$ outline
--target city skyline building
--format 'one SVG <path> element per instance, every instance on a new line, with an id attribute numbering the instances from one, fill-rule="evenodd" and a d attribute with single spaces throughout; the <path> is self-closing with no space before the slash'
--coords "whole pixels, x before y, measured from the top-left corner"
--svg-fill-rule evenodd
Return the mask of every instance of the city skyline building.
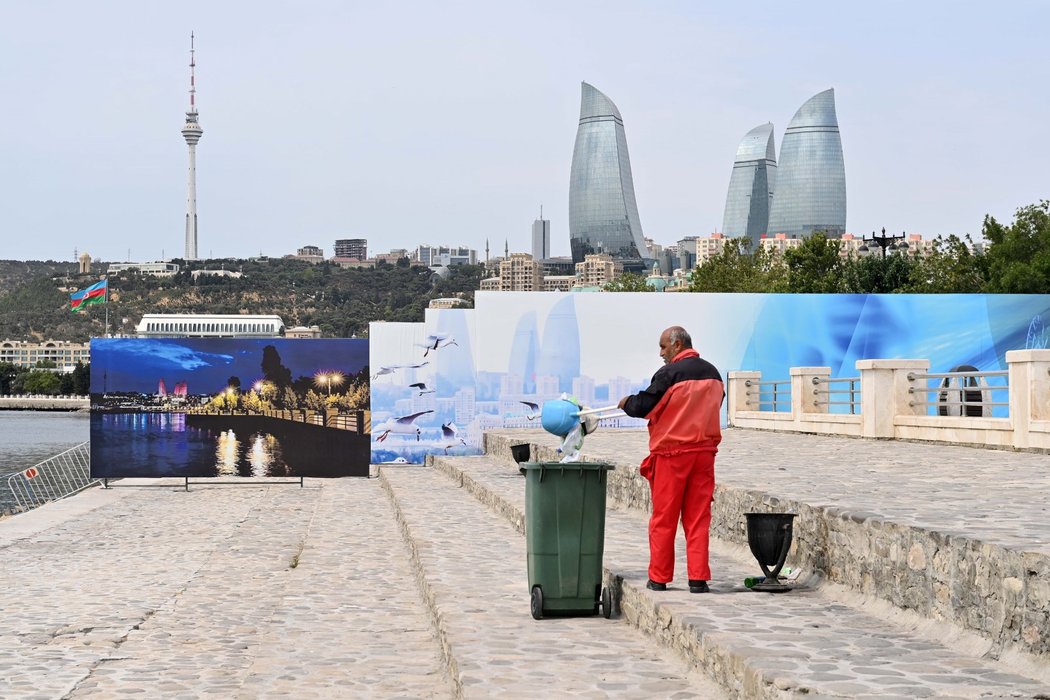
<path id="1" fill-rule="evenodd" d="M 806 101 L 798 110 L 789 124 L 782 140 L 777 172 L 776 190 L 770 210 L 766 235 L 784 234 L 788 237 L 804 237 L 819 231 L 825 232 L 829 238 L 839 238 L 846 230 L 846 189 L 843 154 L 834 98 L 834 88 L 829 88 Z"/>
<path id="2" fill-rule="evenodd" d="M 774 198 L 777 169 L 773 124 L 767 123 L 754 128 L 745 135 L 738 147 L 727 194 L 721 233 L 727 236 L 750 238 L 753 244 L 752 250 L 756 249 L 762 235 L 766 234 L 771 204 Z"/>
<path id="3" fill-rule="evenodd" d="M 343 258 L 354 259 L 362 261 L 367 259 L 367 239 L 338 239 L 334 241 L 333 252 L 334 257 Z"/>
<path id="4" fill-rule="evenodd" d="M 541 206 L 539 219 L 535 220 L 532 227 L 532 254 L 534 259 L 539 260 L 547 260 L 550 256 L 550 221 L 543 218 Z"/>
<path id="5" fill-rule="evenodd" d="M 465 246 L 434 246 L 423 244 L 418 246 L 412 254 L 413 258 L 428 267 L 446 267 L 454 265 L 468 264 L 472 265 L 477 264 L 477 251 Z"/>
<path id="6" fill-rule="evenodd" d="M 197 107 L 195 101 L 195 35 L 191 31 L 190 87 L 189 91 L 190 107 L 186 114 L 186 119 L 181 132 L 188 146 L 189 156 L 187 208 L 185 234 L 185 260 L 196 260 L 198 256 L 198 231 L 196 185 L 196 147 L 203 134 L 203 130 L 199 124 Z"/>
<path id="7" fill-rule="evenodd" d="M 571 167 L 569 194 L 569 216 L 570 244 L 573 261 L 578 264 L 589 254 L 606 253 L 624 264 L 625 271 L 644 271 L 646 249 L 635 196 L 630 162 L 622 117 L 614 103 L 605 95 L 584 81 L 581 85 L 581 108 Z"/>

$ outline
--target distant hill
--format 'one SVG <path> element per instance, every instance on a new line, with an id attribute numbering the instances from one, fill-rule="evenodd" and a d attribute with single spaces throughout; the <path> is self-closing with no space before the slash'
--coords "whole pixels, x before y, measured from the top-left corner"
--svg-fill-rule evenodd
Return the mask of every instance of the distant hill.
<path id="1" fill-rule="evenodd" d="M 461 296 L 473 304 L 473 295 L 483 276 L 483 266 L 454 266 L 446 278 L 437 278 L 428 268 L 410 267 L 406 258 L 395 265 L 380 262 L 375 269 L 343 269 L 325 262 L 315 266 L 300 260 L 280 259 L 196 261 L 188 265 L 176 260 L 185 270 L 170 279 L 129 273 L 110 276 L 109 320 L 111 332 L 132 332 L 144 313 L 277 313 L 289 325 L 318 325 L 325 337 L 366 337 L 369 321 L 423 321 L 425 309 L 432 298 Z M 81 276 L 75 263 L 0 261 L 0 339 L 54 339 L 81 342 L 104 333 L 105 309 L 101 304 L 73 314 L 69 308 L 69 293 L 99 280 L 99 272 Z M 199 276 L 195 283 L 190 273 L 196 269 L 223 269 L 241 272 L 242 278 Z M 93 270 L 105 270 L 105 264 L 93 264 Z"/>

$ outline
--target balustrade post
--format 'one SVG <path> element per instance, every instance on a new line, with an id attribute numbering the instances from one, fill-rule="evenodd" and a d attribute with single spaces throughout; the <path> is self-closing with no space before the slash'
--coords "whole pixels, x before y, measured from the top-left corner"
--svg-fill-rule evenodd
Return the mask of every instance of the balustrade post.
<path id="1" fill-rule="evenodd" d="M 929 359 L 869 359 L 856 361 L 856 369 L 860 371 L 862 437 L 895 438 L 894 418 L 898 415 L 926 415 L 926 406 L 909 406 L 910 401 L 928 401 L 926 392 L 909 394 L 908 389 L 913 386 L 920 386 L 920 379 L 913 383 L 908 381 L 908 373 L 926 373 L 930 365 Z"/>
<path id="2" fill-rule="evenodd" d="M 727 392 L 727 421 L 730 426 L 734 425 L 735 414 L 742 411 L 759 411 L 761 406 L 748 404 L 748 390 L 747 381 L 751 381 L 753 386 L 749 388 L 754 392 L 755 401 L 757 402 L 759 388 L 757 384 L 761 379 L 761 371 L 749 371 L 737 370 L 727 372 L 728 383 Z"/>
<path id="3" fill-rule="evenodd" d="M 828 413 L 828 407 L 818 405 L 819 396 L 814 390 L 822 387 L 812 382 L 814 378 L 828 379 L 831 375 L 831 367 L 790 367 L 789 371 L 791 384 L 791 406 L 792 416 L 798 419 L 802 414 L 819 413 Z M 824 383 L 823 388 L 828 389 L 828 385 Z"/>
<path id="4" fill-rule="evenodd" d="M 1045 447 L 1050 446 L 1050 434 L 1045 429 L 1050 421 L 1050 350 L 1046 349 L 1008 350 L 1005 358 L 1008 366 L 1009 405 L 1010 419 L 1013 431 L 1013 446 L 1018 448 Z M 1037 424 L 1042 423 L 1043 430 L 1033 430 L 1033 423 Z"/>

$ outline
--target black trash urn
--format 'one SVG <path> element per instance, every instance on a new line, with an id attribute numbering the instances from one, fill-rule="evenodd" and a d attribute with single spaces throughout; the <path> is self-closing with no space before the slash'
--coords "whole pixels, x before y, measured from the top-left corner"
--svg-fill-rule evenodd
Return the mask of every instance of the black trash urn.
<path id="1" fill-rule="evenodd" d="M 787 590 L 788 587 L 778 582 L 778 576 L 785 563 L 792 542 L 793 532 L 793 519 L 798 515 L 791 513 L 746 513 L 748 544 L 753 555 L 758 561 L 765 576 L 764 582 L 754 585 L 753 590 Z"/>

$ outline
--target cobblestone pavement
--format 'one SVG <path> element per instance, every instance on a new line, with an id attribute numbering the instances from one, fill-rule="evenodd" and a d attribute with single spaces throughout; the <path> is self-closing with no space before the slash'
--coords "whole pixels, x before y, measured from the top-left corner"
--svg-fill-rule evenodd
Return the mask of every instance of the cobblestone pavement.
<path id="1" fill-rule="evenodd" d="M 761 491 L 816 506 L 829 506 L 855 513 L 873 513 L 887 520 L 1029 551 L 1050 554 L 1050 455 L 898 441 L 847 438 L 736 429 L 726 429 L 716 461 L 717 482 Z M 611 461 L 626 468 L 636 468 L 647 453 L 645 430 L 600 430 L 585 439 L 584 453 L 591 458 Z M 540 430 L 507 431 L 498 434 L 527 437 L 528 441 L 556 447 L 559 439 Z"/>
<path id="2" fill-rule="evenodd" d="M 645 590 L 645 514 L 611 509 L 607 521 L 606 566 L 622 577 L 623 619 L 581 618 L 535 621 L 529 617 L 524 538 L 509 524 L 520 520 L 524 482 L 513 467 L 484 458 L 449 460 L 455 480 L 421 467 L 383 468 L 383 479 L 307 480 L 307 488 L 274 485 L 218 486 L 92 490 L 0 523 L 0 698 L 399 697 L 556 697 L 570 692 L 587 697 L 1050 697 L 1050 690 L 998 662 L 972 657 L 851 602 L 813 589 L 776 597 L 745 591 L 738 582 L 756 566 L 739 547 L 715 544 L 713 595 L 691 596 L 679 582 L 662 595 Z M 813 503 L 1042 552 L 1050 550 L 1050 458 L 1043 455 L 933 445 L 727 430 L 716 467 L 720 482 Z M 587 438 L 585 453 L 635 469 L 645 452 L 644 432 L 601 431 Z M 540 431 L 527 431 L 528 440 L 554 446 L 558 440 Z M 504 503 L 504 519 L 477 503 L 486 498 Z M 690 672 L 690 664 L 702 667 L 724 690 Z M 422 598 L 412 551 L 425 572 Z M 477 495 L 458 486 L 475 481 Z"/>
<path id="3" fill-rule="evenodd" d="M 397 501 L 405 523 L 419 549 L 419 557 L 452 655 L 456 662 L 464 698 L 614 697 L 621 698 L 723 698 L 726 693 L 707 679 L 689 673 L 688 665 L 621 621 L 607 620 L 600 616 L 533 620 L 530 614 L 525 541 L 514 528 L 459 489 L 449 479 L 430 469 L 384 467 L 382 473 Z"/>
<path id="4" fill-rule="evenodd" d="M 438 646 L 414 582 L 414 574 L 389 502 L 375 479 L 309 480 L 305 489 L 290 486 L 194 487 L 187 493 L 176 489 L 97 489 L 0 523 L 0 698 L 230 697 L 450 697 Z"/>
<path id="5" fill-rule="evenodd" d="M 870 615 L 860 606 L 851 606 L 812 590 L 800 589 L 784 595 L 759 594 L 742 587 L 743 577 L 755 574 L 757 567 L 739 548 L 712 541 L 712 568 L 717 576 L 710 595 L 691 595 L 683 583 L 685 568 L 684 541 L 680 532 L 677 544 L 677 581 L 665 593 L 645 590 L 647 562 L 647 516 L 637 511 L 609 510 L 606 522 L 605 567 L 624 578 L 623 603 L 624 617 L 701 667 L 735 696 L 761 697 L 800 693 L 807 697 L 909 698 L 930 697 L 1033 697 L 1050 694 L 1050 687 L 1006 669 L 1003 665 L 963 655 L 928 637 L 917 636 L 912 629 Z M 469 483 L 482 500 L 500 499 L 511 506 L 508 516 L 524 510 L 524 480 L 510 466 L 476 458 L 440 458 L 436 466 Z"/>

